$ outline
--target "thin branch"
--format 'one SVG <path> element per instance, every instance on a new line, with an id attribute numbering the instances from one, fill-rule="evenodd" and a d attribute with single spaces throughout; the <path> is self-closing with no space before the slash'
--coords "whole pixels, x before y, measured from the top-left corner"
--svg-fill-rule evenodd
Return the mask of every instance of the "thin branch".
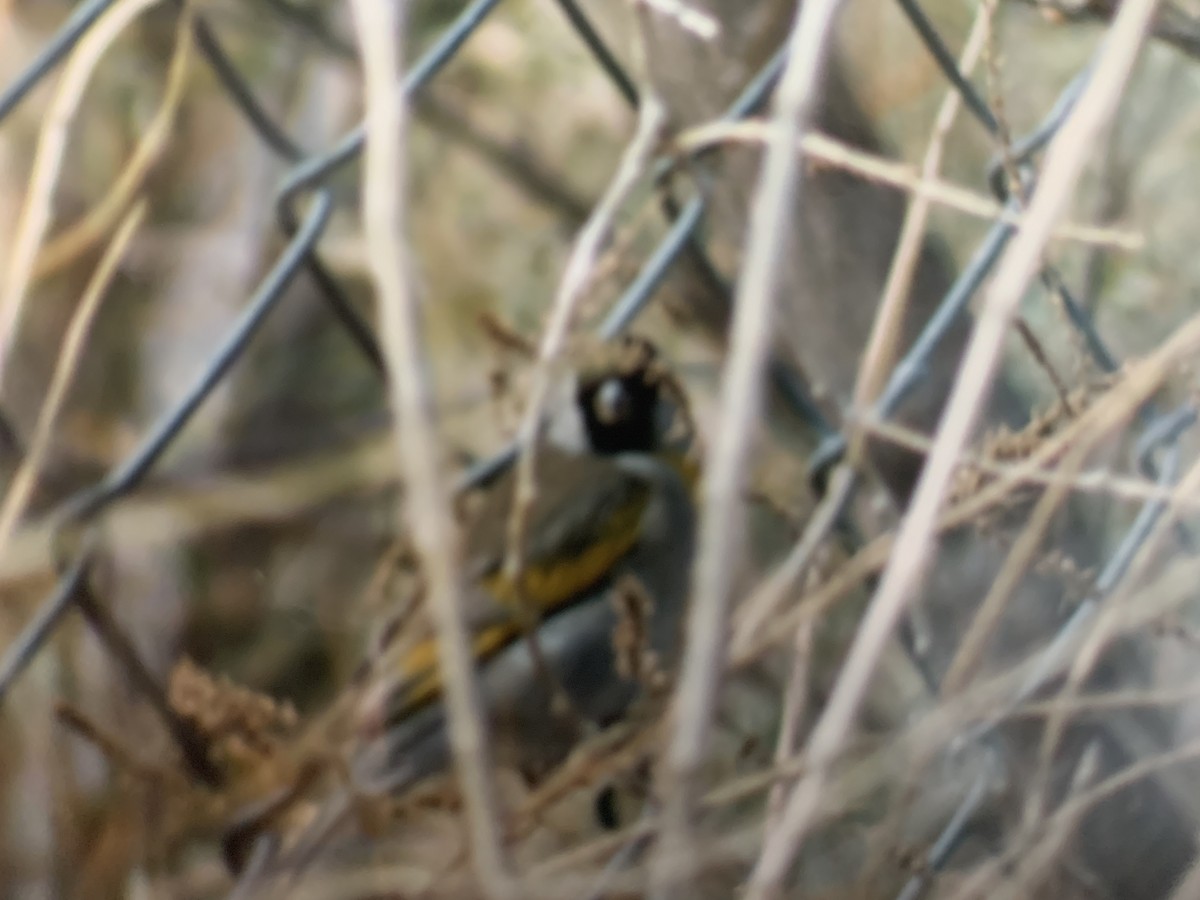
<path id="1" fill-rule="evenodd" d="M 871 333 L 859 367 L 853 400 L 854 409 L 868 410 L 883 388 L 899 353 L 913 278 L 923 245 L 933 197 L 914 191 L 907 208 Z M 935 118 L 931 136 L 920 168 L 918 185 L 931 185 L 938 179 L 948 132 L 962 107 L 962 94 L 950 87 Z M 968 75 L 975 66 L 991 26 L 991 15 L 988 7 L 981 4 L 959 60 L 958 69 Z M 861 457 L 862 429 L 855 429 L 848 458 L 855 461 Z"/>
<path id="2" fill-rule="evenodd" d="M 1043 825 L 1029 841 L 1054 840 L 1067 833 L 1073 833 L 1088 812 L 1130 786 L 1172 767 L 1193 763 L 1200 758 L 1200 741 L 1191 741 L 1176 748 L 1133 763 L 1092 786 L 1069 797 Z M 1023 855 L 1028 851 L 1029 842 L 1013 842 L 1000 857 L 987 866 L 987 871 L 998 870 L 1008 873 L 1021 864 Z M 975 889 L 983 886 L 980 879 L 973 878 L 965 881 L 951 896 L 951 900 L 966 900 L 980 896 Z M 986 892 L 981 896 L 992 896 Z"/>
<path id="3" fill-rule="evenodd" d="M 690 33 L 702 40 L 711 41 L 720 36 L 720 24 L 715 17 L 680 0 L 639 0 L 644 6 L 673 21 L 682 30 Z"/>
<path id="4" fill-rule="evenodd" d="M 152 119 L 143 132 L 131 156 L 102 199 L 75 223 L 46 242 L 34 263 L 32 278 L 42 279 L 66 266 L 101 240 L 128 209 L 167 146 L 183 96 L 192 57 L 193 41 L 190 33 L 193 23 L 192 7 L 188 4 L 181 12 L 176 27 L 176 45 L 169 65 L 163 97 Z"/>
<path id="5" fill-rule="evenodd" d="M 735 617 L 731 646 L 732 655 L 736 657 L 745 651 L 773 618 L 796 585 L 804 575 L 816 553 L 824 543 L 848 503 L 856 481 L 854 470 L 849 465 L 840 465 L 834 470 L 824 497 L 817 508 L 809 518 L 801 537 L 785 558 L 740 606 Z M 803 630 L 810 624 L 804 622 L 799 630 Z"/>
<path id="6" fill-rule="evenodd" d="M 797 147 L 811 159 L 872 181 L 906 191 L 918 199 L 937 203 L 947 208 L 989 222 L 1000 221 L 1020 226 L 1027 214 L 1007 209 L 990 198 L 917 170 L 912 167 L 857 148 L 829 136 L 813 132 L 797 141 Z M 766 144 L 769 138 L 770 124 L 759 121 L 715 122 L 697 126 L 682 134 L 674 143 L 680 151 L 693 154 L 710 147 L 728 143 Z M 1052 238 L 1134 252 L 1145 249 L 1144 235 L 1125 230 L 1070 223 L 1056 224 L 1051 233 Z"/>
<path id="7" fill-rule="evenodd" d="M 729 358 L 723 373 L 718 411 L 719 426 L 703 484 L 703 506 L 693 578 L 694 594 L 688 621 L 685 650 L 674 702 L 674 728 L 664 757 L 664 830 L 653 874 L 659 888 L 669 891 L 684 887 L 679 876 L 682 867 L 699 859 L 693 837 L 698 774 L 706 752 L 726 654 L 725 643 L 733 575 L 743 543 L 741 500 L 751 443 L 763 398 L 763 379 L 770 342 L 772 311 L 803 177 L 794 148 L 810 127 L 816 113 L 819 81 L 839 0 L 810 0 L 801 7 L 788 41 L 789 59 L 776 94 L 766 149 L 752 207 L 742 273 L 734 299 Z"/>
<path id="8" fill-rule="evenodd" d="M 968 524 L 1006 498 L 1017 484 L 1041 474 L 1072 445 L 1093 430 L 1110 431 L 1144 403 L 1159 389 L 1170 372 L 1200 350 L 1200 318 L 1199 314 L 1191 317 L 1146 358 L 1126 366 L 1120 381 L 1101 399 L 1059 433 L 1041 443 L 1024 461 L 998 473 L 997 479 L 971 495 L 955 503 L 936 518 L 936 529 L 942 531 Z M 770 634 L 761 634 L 744 648 L 731 655 L 732 665 L 739 666 L 759 657 L 766 648 L 787 638 L 802 620 L 824 616 L 842 596 L 884 567 L 894 556 L 899 537 L 886 533 L 865 546 L 833 575 L 828 582 L 808 595 L 800 607 L 782 612 L 773 620 Z"/>
<path id="9" fill-rule="evenodd" d="M 457 525 L 451 511 L 451 494 L 443 476 L 429 395 L 423 374 L 426 356 L 416 299 L 407 284 L 408 262 L 405 217 L 406 188 L 404 144 L 407 111 L 401 89 L 402 6 L 383 0 L 354 0 L 353 12 L 363 57 L 367 135 L 362 198 L 365 235 L 378 296 L 398 454 L 405 475 L 408 524 L 426 581 L 429 612 L 435 627 L 450 738 L 461 781 L 479 887 L 490 897 L 511 898 L 521 895 L 505 854 L 482 709 L 462 605 Z"/>
<path id="10" fill-rule="evenodd" d="M 813 661 L 815 623 L 809 621 L 796 630 L 792 652 L 793 656 L 791 669 L 783 697 L 781 724 L 774 759 L 776 766 L 782 766 L 794 757 L 801 737 L 801 732 L 807 712 Z M 776 826 L 783 811 L 787 795 L 787 786 L 781 781 L 773 786 L 769 795 L 763 833 L 769 834 Z"/>
<path id="11" fill-rule="evenodd" d="M 517 141 L 509 141 L 485 128 L 446 96 L 432 90 L 415 99 L 415 112 L 428 124 L 462 145 L 494 168 L 498 173 L 524 192 L 531 198 L 562 218 L 573 227 L 585 221 L 590 207 L 590 199 L 578 192 L 558 173 L 553 171 L 530 149 Z"/>
<path id="12" fill-rule="evenodd" d="M 1167 487 L 1143 477 L 1129 475 L 1109 468 L 1092 468 L 1069 476 L 1055 460 L 1049 460 L 1047 467 L 1033 472 L 1024 465 L 1025 460 L 1011 461 L 992 459 L 983 453 L 967 451 L 960 457 L 963 468 L 988 475 L 1006 478 L 1014 489 L 1021 484 L 1044 487 L 1066 484 L 1072 490 L 1082 493 L 1090 493 L 1131 503 L 1141 503 L 1175 497 L 1181 508 L 1194 512 L 1200 511 L 1200 495 L 1180 497 L 1177 487 Z M 927 454 L 932 446 L 930 438 L 922 432 L 896 423 L 874 420 L 865 427 L 877 438 L 921 454 Z"/>
<path id="13" fill-rule="evenodd" d="M 75 597 L 75 603 L 92 632 L 102 644 L 114 663 L 136 691 L 141 694 L 161 721 L 179 750 L 188 772 L 196 781 L 209 787 L 221 787 L 226 775 L 211 756 L 212 742 L 210 736 L 173 707 L 165 689 L 143 660 L 130 638 L 117 623 L 103 602 L 95 596 L 88 578 L 83 578 Z"/>
<path id="14" fill-rule="evenodd" d="M 27 453 L 13 479 L 0 510 L 0 554 L 7 550 L 15 525 L 24 513 L 49 447 L 53 429 L 80 359 L 96 313 L 129 243 L 144 219 L 147 205 L 143 202 L 137 204 L 125 217 L 94 271 L 72 316 L 60 349 L 46 397 L 41 406 Z"/>
<path id="15" fill-rule="evenodd" d="M 95 70 L 107 50 L 138 16 L 159 0 L 121 0 L 108 10 L 88 31 L 70 58 L 61 77 L 58 89 L 48 108 L 42 127 L 25 198 L 0 287 L 0 385 L 6 376 L 9 360 L 38 252 L 50 224 L 59 176 L 68 144 L 70 128 Z"/>
<path id="16" fill-rule="evenodd" d="M 128 549 L 179 545 L 205 533 L 249 523 L 284 523 L 345 495 L 394 490 L 397 486 L 394 442 L 389 437 L 373 433 L 337 452 L 250 472 L 213 473 L 190 479 L 144 487 L 112 504 L 104 513 L 105 535 L 115 545 Z M 55 541 L 62 538 L 61 521 L 53 515 L 18 528 L 0 551 L 0 589 L 51 573 L 56 563 Z"/>

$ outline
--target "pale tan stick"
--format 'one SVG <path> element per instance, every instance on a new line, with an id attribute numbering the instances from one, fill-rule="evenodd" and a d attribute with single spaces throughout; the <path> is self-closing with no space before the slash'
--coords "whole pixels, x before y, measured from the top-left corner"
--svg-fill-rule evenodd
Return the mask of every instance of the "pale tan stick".
<path id="1" fill-rule="evenodd" d="M 907 312 L 912 280 L 925 238 L 932 197 L 915 192 L 908 205 L 872 331 L 859 368 L 853 400 L 853 408 L 865 410 L 876 400 L 894 366 L 903 332 L 903 322 Z M 938 178 L 948 133 L 962 106 L 962 95 L 957 89 L 951 88 L 947 92 L 936 116 L 932 132 L 918 176 L 918 185 L 932 184 Z M 992 9 L 985 4 L 980 6 L 958 63 L 959 71 L 969 78 L 991 29 Z M 863 432 L 856 428 L 851 444 L 851 459 L 857 461 Z"/>
<path id="2" fill-rule="evenodd" d="M 479 689 L 462 605 L 458 527 L 452 514 L 451 491 L 442 471 L 429 391 L 424 379 L 426 348 L 416 299 L 408 284 L 405 145 L 407 110 L 401 88 L 404 5 L 384 0 L 355 0 L 352 5 L 364 67 L 366 145 L 363 184 L 363 223 L 378 300 L 399 460 L 405 476 L 407 521 L 426 581 L 427 607 L 435 627 L 449 734 L 463 794 L 477 884 L 486 896 L 513 900 L 523 895 L 505 851 Z"/>
<path id="3" fill-rule="evenodd" d="M 826 135 L 813 132 L 797 142 L 797 149 L 811 159 L 857 175 L 865 179 L 906 191 L 919 200 L 932 202 L 972 217 L 991 222 L 1000 221 L 1020 226 L 1029 214 L 1004 208 L 990 198 L 956 185 L 919 172 L 909 165 L 884 158 L 857 148 Z M 769 123 L 751 120 L 740 122 L 714 122 L 697 126 L 682 134 L 675 143 L 682 150 L 692 153 L 720 144 L 733 143 L 766 144 L 769 133 Z M 1055 224 L 1050 234 L 1053 239 L 1135 252 L 1145 249 L 1145 237 L 1141 233 L 1074 223 Z"/>
<path id="4" fill-rule="evenodd" d="M 103 198 L 74 224 L 46 242 L 34 263 L 32 279 L 41 279 L 64 267 L 101 241 L 134 201 L 152 168 L 160 158 L 168 143 L 183 95 L 192 57 L 193 43 L 190 32 L 193 17 L 189 5 L 180 14 L 176 30 L 176 46 L 170 62 L 163 97 L 152 119 L 143 132 L 131 156 Z"/>
<path id="5" fill-rule="evenodd" d="M 1094 626 L 1083 640 L 1069 667 L 1067 679 L 1056 699 L 1067 701 L 1076 696 L 1097 662 L 1104 648 L 1119 635 L 1126 618 L 1122 606 L 1127 603 L 1132 585 L 1145 574 L 1178 521 L 1179 505 L 1169 500 L 1167 507 L 1162 512 L 1121 581 L 1100 603 L 1097 615 L 1093 615 Z M 1067 705 L 1063 702 L 1047 719 L 1040 750 L 1037 776 L 1027 804 L 1027 820 L 1033 821 L 1040 817 L 1046 807 L 1052 761 L 1068 721 Z M 1182 497 L 1200 490 L 1200 461 L 1195 462 L 1177 486 Z"/>
<path id="6" fill-rule="evenodd" d="M 772 311 L 798 197 L 803 181 L 793 146 L 809 129 L 816 113 L 819 81 L 839 0 L 808 0 L 801 6 L 788 41 L 789 58 L 777 89 L 765 154 L 750 214 L 743 269 L 734 300 L 729 359 L 724 367 L 719 402 L 719 428 L 705 472 L 701 521 L 693 580 L 694 594 L 688 620 L 685 652 L 673 705 L 672 731 L 664 757 L 662 792 L 664 807 L 663 836 L 654 861 L 652 880 L 659 892 L 686 891 L 686 878 L 679 877 L 698 857 L 693 834 L 698 775 L 708 746 L 714 710 L 727 652 L 728 611 L 734 570 L 743 546 L 741 495 L 745 483 L 751 442 L 762 402 L 763 376 L 770 344 Z"/>
<path id="7" fill-rule="evenodd" d="M 799 742 L 801 728 L 806 714 L 812 664 L 814 622 L 804 623 L 795 633 L 792 665 L 783 700 L 783 714 L 774 758 L 777 766 L 781 766 L 794 756 Z M 780 781 L 771 788 L 763 830 L 769 834 L 776 826 L 783 811 L 787 795 L 785 785 Z"/>
<path id="8" fill-rule="evenodd" d="M 1091 787 L 1076 794 L 1055 811 L 1045 822 L 1041 832 L 1050 835 L 1063 829 L 1073 830 L 1090 809 L 1133 784 L 1175 766 L 1191 763 L 1200 758 L 1200 741 L 1192 741 L 1180 747 L 1136 762 Z M 987 873 L 1004 871 L 1017 864 L 1026 848 L 1026 842 L 1009 847 L 1000 858 L 989 863 Z M 984 877 L 968 879 L 948 900 L 967 900 L 981 896 L 977 891 L 987 886 Z"/>
<path id="9" fill-rule="evenodd" d="M 1022 467 L 1018 481 L 1025 484 L 1047 487 L 1065 483 L 1072 490 L 1082 493 L 1090 493 L 1128 502 L 1143 503 L 1148 501 L 1174 499 L 1183 510 L 1200 511 L 1200 494 L 1192 496 L 1180 496 L 1177 487 L 1164 486 L 1145 478 L 1107 469 L 1088 469 L 1069 477 L 1054 467 L 1032 472 L 1024 466 L 1024 461 L 996 461 L 976 452 L 964 452 L 961 458 L 964 467 L 995 476 L 1008 477 L 1016 474 L 1017 466 Z M 923 454 L 929 451 L 932 442 L 922 432 L 891 422 L 875 421 L 866 426 L 873 435 L 894 444 Z"/>
<path id="10" fill-rule="evenodd" d="M 76 370 L 96 313 L 130 241 L 143 221 L 146 211 L 145 202 L 139 202 L 123 219 L 88 283 L 68 325 L 45 399 L 42 403 L 28 448 L 0 508 L 0 554 L 7 550 L 14 526 L 24 512 L 48 450 L 53 429 Z"/>
<path id="11" fill-rule="evenodd" d="M 964 692 L 938 703 L 890 741 L 850 762 L 834 776 L 835 785 L 819 814 L 822 820 L 848 809 L 895 780 L 895 759 L 926 758 L 980 719 L 981 710 L 1002 709 L 1001 718 L 1049 715 L 1059 700 L 1003 709 L 1034 670 L 1045 669 L 1040 647 L 1005 671 L 969 686 Z M 1180 560 L 1131 598 L 1127 608 L 1138 611 L 1123 624 L 1123 630 L 1137 630 L 1194 599 L 1194 586 L 1200 578 L 1200 560 Z M 649 817 L 616 833 L 569 849 L 537 865 L 531 873 L 531 880 L 580 867 L 658 829 L 661 822 Z M 793 757 L 786 762 L 730 780 L 709 792 L 702 802 L 705 809 L 740 804 L 769 790 L 779 779 L 793 780 L 807 772 L 803 758 Z M 1200 684 L 1193 684 L 1174 692 L 1125 692 L 1121 694 L 1079 698 L 1068 706 L 1072 711 L 1117 706 L 1186 701 Z"/>
<path id="12" fill-rule="evenodd" d="M 56 93 L 47 110 L 40 134 L 28 187 L 0 286 L 0 386 L 6 376 L 9 359 L 38 251 L 49 227 L 62 162 L 66 152 L 70 128 L 95 69 L 106 52 L 126 28 L 144 11 L 159 0 L 120 0 L 95 22 L 73 52 L 62 73 Z"/>

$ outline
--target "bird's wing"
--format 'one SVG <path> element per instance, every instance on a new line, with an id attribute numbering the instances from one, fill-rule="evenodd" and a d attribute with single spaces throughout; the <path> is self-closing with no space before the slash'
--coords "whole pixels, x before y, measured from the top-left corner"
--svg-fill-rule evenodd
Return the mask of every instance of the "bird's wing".
<path id="1" fill-rule="evenodd" d="M 574 490 L 539 490 L 530 511 L 519 585 L 503 573 L 515 480 L 511 472 L 493 485 L 465 537 L 467 584 L 463 599 L 476 660 L 486 659 L 542 620 L 563 608 L 601 582 L 638 541 L 641 520 L 650 498 L 650 487 L 642 478 L 623 470 L 610 461 L 588 456 L 573 456 L 544 449 L 538 454 L 537 481 L 547 485 L 578 485 Z M 440 695 L 441 679 L 435 638 L 429 637 L 415 643 L 397 662 L 399 667 L 387 674 L 397 682 L 396 711 L 404 713 Z"/>
<path id="2" fill-rule="evenodd" d="M 573 456 L 544 449 L 539 453 L 535 495 L 525 530 L 519 583 L 503 574 L 508 550 L 515 478 L 507 478 L 488 498 L 468 534 L 469 573 L 486 587 L 488 593 L 518 617 L 532 611 L 536 617 L 544 617 L 602 579 L 638 540 L 641 519 L 649 499 L 650 488 L 646 481 L 609 460 L 588 456 Z"/>

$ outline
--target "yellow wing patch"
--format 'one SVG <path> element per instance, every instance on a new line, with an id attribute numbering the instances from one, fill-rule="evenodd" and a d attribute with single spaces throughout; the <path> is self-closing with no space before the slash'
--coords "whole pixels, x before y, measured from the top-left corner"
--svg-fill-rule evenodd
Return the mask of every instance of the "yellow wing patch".
<path id="1" fill-rule="evenodd" d="M 428 638 L 416 644 L 401 660 L 399 665 L 401 680 L 404 686 L 398 694 L 401 699 L 398 710 L 389 710 L 390 716 L 403 715 L 440 695 L 442 683 L 439 660 L 435 638 Z M 472 643 L 475 659 L 482 661 L 506 645 L 520 632 L 512 625 L 494 625 L 479 631 Z"/>
<path id="2" fill-rule="evenodd" d="M 481 663 L 523 635 L 522 622 L 527 628 L 573 601 L 603 578 L 620 559 L 632 549 L 639 537 L 639 523 L 649 501 L 649 494 L 637 498 L 612 515 L 583 552 L 548 560 L 539 560 L 527 566 L 522 575 L 519 588 L 499 569 L 482 579 L 481 584 L 502 609 L 508 610 L 508 616 L 501 622 L 484 626 L 472 638 L 473 657 Z M 431 637 L 418 642 L 400 658 L 396 673 L 401 686 L 395 695 L 399 702 L 389 715 L 399 718 L 441 695 L 442 683 L 436 640 Z M 682 454 L 669 454 L 666 459 L 678 472 L 690 490 L 694 490 L 700 471 L 698 460 Z"/>
<path id="3" fill-rule="evenodd" d="M 530 627 L 576 599 L 605 576 L 620 559 L 632 549 L 639 536 L 638 524 L 648 502 L 648 495 L 637 498 L 607 520 L 606 526 L 583 552 L 566 557 L 540 561 L 526 567 L 521 574 L 519 587 L 500 570 L 483 578 L 481 584 L 498 605 L 508 611 L 505 621 L 484 627 L 474 635 L 472 646 L 474 659 L 481 663 L 522 635 L 524 625 Z M 399 661 L 397 676 L 403 686 L 397 694 L 401 701 L 391 715 L 402 715 L 440 695 L 442 682 L 436 640 L 431 637 L 418 642 Z"/>
<path id="4" fill-rule="evenodd" d="M 605 526 L 582 552 L 566 556 L 534 561 L 521 572 L 517 582 L 504 576 L 502 568 L 483 578 L 482 584 L 496 600 L 513 611 L 518 621 L 535 621 L 571 601 L 580 593 L 600 580 L 618 560 L 631 550 L 639 536 L 638 525 L 648 502 L 648 494 L 634 498 L 607 519 Z"/>

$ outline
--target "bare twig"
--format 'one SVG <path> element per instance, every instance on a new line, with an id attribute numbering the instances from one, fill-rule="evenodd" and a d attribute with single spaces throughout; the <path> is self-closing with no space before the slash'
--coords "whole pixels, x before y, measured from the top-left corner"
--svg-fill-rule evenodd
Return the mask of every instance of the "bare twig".
<path id="1" fill-rule="evenodd" d="M 1005 853 L 981 867 L 961 886 L 954 896 L 963 899 L 979 896 L 1013 898 L 1036 895 L 1035 883 L 1062 855 L 1087 809 L 1083 804 L 1064 807 L 1072 812 L 1068 815 L 1057 816 L 1043 828 L 1035 826 L 1014 837 Z M 1100 752 L 1098 745 L 1092 742 L 1085 750 L 1073 772 L 1066 799 L 1078 797 L 1085 786 L 1094 780 L 1098 768 Z"/>
<path id="2" fill-rule="evenodd" d="M 1170 371 L 1200 349 L 1200 315 L 1192 317 L 1148 357 L 1127 367 L 1124 376 L 1102 401 L 1095 404 L 1051 439 L 1044 441 L 1025 461 L 999 473 L 996 481 L 953 505 L 936 518 L 935 526 L 939 532 L 969 523 L 1009 495 L 1015 485 L 1045 471 L 1049 464 L 1087 433 L 1110 431 L 1124 421 L 1160 387 Z M 784 640 L 800 622 L 823 615 L 845 594 L 894 559 L 899 537 L 886 533 L 865 546 L 824 585 L 809 594 L 799 608 L 782 612 L 774 621 L 771 635 L 760 635 L 732 657 L 733 665 L 742 665 L 758 656 L 767 646 Z"/>
<path id="3" fill-rule="evenodd" d="M 742 604 L 735 618 L 730 652 L 736 657 L 745 652 L 751 643 L 773 618 L 793 588 L 803 576 L 815 555 L 836 523 L 854 488 L 855 474 L 851 466 L 843 465 L 835 469 L 824 497 L 806 524 L 802 536 L 785 558 Z"/>
<path id="4" fill-rule="evenodd" d="M 200 783 L 212 787 L 221 786 L 225 775 L 213 760 L 211 754 L 211 740 L 196 724 L 182 715 L 173 707 L 163 686 L 147 666 L 130 639 L 119 626 L 106 606 L 92 591 L 89 580 L 84 578 L 74 602 L 93 633 L 101 642 L 121 672 L 150 705 L 170 734 L 180 752 L 189 774 Z"/>
<path id="5" fill-rule="evenodd" d="M 809 158 L 872 181 L 909 192 L 917 199 L 929 201 L 982 220 L 1020 225 L 1027 215 L 1003 207 L 990 198 L 895 161 L 862 150 L 823 134 L 809 133 L 797 141 L 798 148 Z M 747 143 L 764 144 L 769 140 L 770 124 L 759 121 L 715 122 L 697 126 L 682 134 L 676 142 L 678 149 L 691 153 L 724 143 Z M 1143 235 L 1125 230 L 1071 223 L 1055 224 L 1051 232 L 1052 238 L 1134 252 L 1144 248 L 1145 240 Z"/>
<path id="6" fill-rule="evenodd" d="M 34 263 L 32 275 L 35 279 L 43 278 L 67 265 L 99 242 L 127 210 L 144 184 L 152 168 L 161 156 L 168 143 L 183 96 L 192 59 L 193 43 L 191 33 L 193 18 L 190 5 L 186 5 L 179 16 L 176 28 L 176 45 L 169 66 L 163 97 L 152 119 L 143 132 L 131 156 L 103 198 L 75 223 L 46 242 Z"/>
<path id="7" fill-rule="evenodd" d="M 700 9 L 696 9 L 681 0 L 639 0 L 644 6 L 673 21 L 680 29 L 688 32 L 705 41 L 712 41 L 720 35 L 720 24 L 717 19 Z"/>
<path id="8" fill-rule="evenodd" d="M 743 270 L 735 297 L 729 358 L 723 374 L 719 405 L 719 428 L 704 478 L 703 507 L 693 581 L 695 592 L 688 622 L 686 647 L 674 704 L 673 732 L 666 751 L 664 777 L 664 830 L 653 877 L 661 889 L 680 888 L 680 868 L 698 857 L 692 848 L 697 776 L 707 748 L 713 712 L 724 667 L 728 611 L 734 568 L 741 550 L 740 501 L 751 443 L 762 400 L 763 376 L 769 347 L 772 310 L 796 201 L 803 179 L 793 147 L 807 132 L 815 115 L 819 81 L 828 42 L 827 38 L 840 3 L 835 0 L 811 0 L 802 6 L 788 40 L 789 58 L 776 95 L 766 151 L 752 207 Z"/>
<path id="9" fill-rule="evenodd" d="M 533 373 L 526 410 L 517 433 L 516 481 L 507 526 L 507 545 L 503 568 L 506 579 L 514 586 L 520 604 L 525 564 L 525 538 L 537 490 L 535 478 L 537 443 L 545 407 L 555 373 L 554 366 L 563 352 L 575 314 L 596 272 L 598 260 L 613 231 L 616 216 L 649 167 L 667 124 L 667 111 L 657 93 L 648 89 L 641 94 L 637 132 L 626 149 L 615 175 L 579 235 L 556 294 Z M 536 666 L 551 685 L 557 707 L 573 711 L 573 704 L 545 662 L 535 625 L 539 610 L 518 607 L 517 614 L 525 619 L 525 637 Z M 643 57 L 649 58 L 644 45 L 649 38 L 647 28 L 642 27 Z"/>
<path id="10" fill-rule="evenodd" d="M 1181 508 L 1192 512 L 1200 511 L 1200 495 L 1181 496 L 1177 487 L 1164 486 L 1145 478 L 1125 474 L 1106 468 L 1091 468 L 1075 474 L 1066 473 L 1058 466 L 1044 468 L 1039 471 L 1030 471 L 1020 462 L 992 459 L 978 452 L 964 452 L 961 459 L 964 466 L 992 476 L 1005 477 L 1016 474 L 1016 468 L 1020 467 L 1019 481 L 1025 484 L 1049 487 L 1066 482 L 1072 490 L 1083 493 L 1091 493 L 1118 500 L 1141 503 L 1148 501 L 1174 498 Z M 927 453 L 932 444 L 928 436 L 921 432 L 893 422 L 874 421 L 867 426 L 870 432 L 878 438 L 919 453 Z"/>
<path id="11" fill-rule="evenodd" d="M 144 219 L 146 208 L 144 203 L 139 203 L 124 217 L 86 287 L 68 326 L 45 399 L 41 405 L 27 453 L 22 461 L 0 508 L 0 554 L 7 550 L 14 526 L 26 508 L 48 449 L 53 429 L 79 361 L 95 315 L 129 243 Z"/>
<path id="12" fill-rule="evenodd" d="M 986 871 L 1010 870 L 1027 850 L 1030 842 L 1041 839 L 1060 840 L 1072 834 L 1088 811 L 1129 786 L 1172 767 L 1191 763 L 1200 758 L 1200 741 L 1191 741 L 1176 748 L 1136 762 L 1090 787 L 1076 793 L 1060 806 L 1044 823 L 1039 834 L 1026 841 L 1012 843 L 1001 857 L 989 864 Z M 969 879 L 952 896 L 953 900 L 967 900 L 981 895 L 976 892 L 983 879 Z"/>
<path id="13" fill-rule="evenodd" d="M 104 514 L 106 537 L 124 548 L 162 547 L 182 543 L 200 534 L 246 523 L 282 523 L 329 502 L 333 498 L 367 490 L 376 492 L 394 489 L 397 485 L 394 444 L 375 433 L 339 452 L 250 473 L 214 474 L 196 479 L 144 488 L 113 504 Z M 55 566 L 55 541 L 62 524 L 52 516 L 18 528 L 0 553 L 0 587 L 46 575 Z"/>
<path id="14" fill-rule="evenodd" d="M 415 99 L 416 112 L 422 119 L 490 164 L 512 183 L 521 188 L 533 199 L 563 218 L 572 227 L 585 222 L 590 206 L 589 198 L 576 191 L 559 173 L 553 171 L 520 140 L 509 141 L 489 131 L 466 111 L 435 90 Z"/>
<path id="15" fill-rule="evenodd" d="M 39 248 L 49 227 L 61 167 L 68 143 L 69 131 L 92 75 L 107 50 L 138 16 L 159 0 L 121 0 L 94 24 L 72 55 L 61 77 L 59 87 L 47 111 L 40 134 L 34 163 L 20 217 L 0 287 L 0 385 L 6 376 L 9 358 Z"/>
<path id="16" fill-rule="evenodd" d="M 1013 151 L 1012 131 L 1007 114 L 1007 108 L 1001 82 L 1001 64 L 999 44 L 994 28 L 987 31 L 983 56 L 986 88 L 988 95 L 989 105 L 993 112 L 996 126 L 993 136 L 1000 159 L 1001 168 L 1008 182 L 1008 192 L 1016 196 L 1018 204 L 1023 205 L 1023 187 L 1017 160 Z M 990 18 L 994 18 L 998 5 L 997 0 L 984 0 L 980 10 Z"/>
<path id="17" fill-rule="evenodd" d="M 808 621 L 795 631 L 792 665 L 784 695 L 783 711 L 774 759 L 777 766 L 782 766 L 794 756 L 799 742 L 808 704 L 812 664 L 814 623 Z M 783 811 L 786 798 L 786 786 L 782 781 L 772 787 L 768 800 L 767 813 L 764 823 L 764 832 L 769 834 L 776 825 Z"/>
<path id="18" fill-rule="evenodd" d="M 853 402 L 855 408 L 865 410 L 876 400 L 893 366 L 900 347 L 913 277 L 924 240 L 933 197 L 915 191 L 909 202 L 871 333 L 859 367 Z M 946 95 L 937 114 L 919 174 L 919 185 L 930 185 L 938 178 L 947 135 L 962 106 L 962 95 L 951 87 Z M 991 27 L 991 10 L 981 4 L 959 60 L 959 70 L 970 74 L 978 58 Z M 856 460 L 860 459 L 862 439 L 861 429 L 856 429 L 848 458 Z"/>
<path id="19" fill-rule="evenodd" d="M 364 227 L 381 315 L 383 344 L 387 358 L 391 402 L 395 411 L 395 435 L 401 466 L 406 475 L 407 519 L 427 584 L 428 607 L 435 627 L 450 738 L 462 785 L 479 887 L 490 897 L 505 898 L 521 896 L 504 850 L 480 696 L 461 602 L 459 537 L 438 455 L 438 442 L 423 373 L 425 355 L 416 300 L 407 284 L 406 188 L 404 143 L 407 113 L 400 87 L 403 7 L 383 0 L 355 0 L 353 8 L 364 64 L 367 145 L 363 186 Z"/>

